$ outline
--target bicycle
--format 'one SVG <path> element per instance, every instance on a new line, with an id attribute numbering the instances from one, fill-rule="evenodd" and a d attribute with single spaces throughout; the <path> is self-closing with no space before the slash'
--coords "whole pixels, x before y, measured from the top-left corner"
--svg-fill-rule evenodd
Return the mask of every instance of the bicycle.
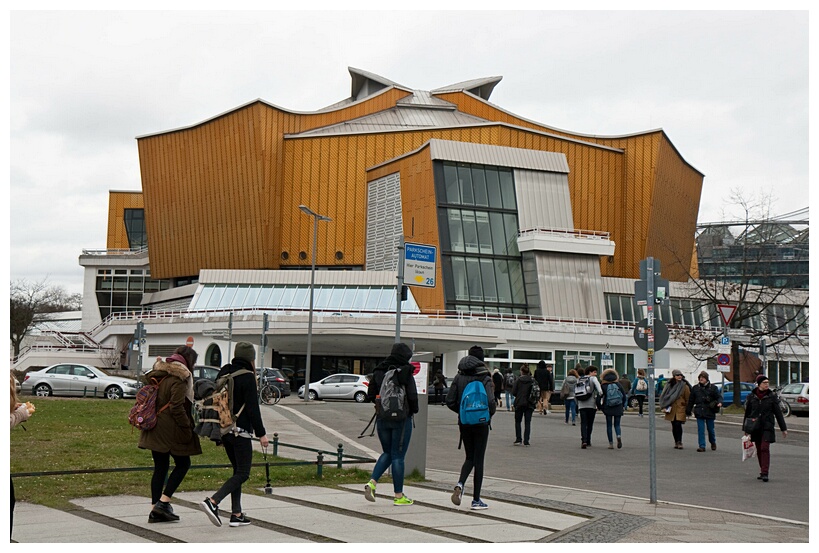
<path id="1" fill-rule="evenodd" d="M 773 389 L 774 394 L 778 397 L 779 405 L 781 410 L 784 417 L 788 417 L 791 413 L 791 409 L 789 404 L 780 396 L 781 392 L 782 386 L 778 386 Z"/>
<path id="2" fill-rule="evenodd" d="M 276 386 L 268 384 L 263 384 L 260 389 L 259 392 L 260 401 L 267 405 L 276 405 L 280 400 L 282 398 L 280 389 Z"/>

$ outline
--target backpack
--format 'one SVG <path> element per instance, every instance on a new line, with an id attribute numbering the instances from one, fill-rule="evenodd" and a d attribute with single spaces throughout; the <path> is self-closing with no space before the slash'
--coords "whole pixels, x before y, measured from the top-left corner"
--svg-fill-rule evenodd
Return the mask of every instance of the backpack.
<path id="1" fill-rule="evenodd" d="M 636 386 L 636 390 L 639 391 L 647 391 L 648 387 L 646 380 L 643 378 L 639 378 Z"/>
<path id="2" fill-rule="evenodd" d="M 509 373 L 506 377 L 506 386 L 510 391 L 514 385 L 515 381 L 515 378 L 513 373 Z"/>
<path id="3" fill-rule="evenodd" d="M 593 388 L 589 376 L 583 376 L 579 378 L 575 388 L 575 399 L 578 401 L 583 401 L 588 399 L 592 397 Z"/>
<path id="4" fill-rule="evenodd" d="M 154 377 L 151 377 L 150 382 L 140 388 L 136 395 L 135 403 L 129 412 L 128 419 L 129 423 L 134 427 L 140 430 L 151 430 L 156 426 L 158 415 L 165 409 L 170 406 L 170 402 L 158 410 L 156 404 L 158 397 L 159 385 L 166 377 L 158 380 Z"/>
<path id="5" fill-rule="evenodd" d="M 241 369 L 217 378 L 214 384 L 212 393 L 205 397 L 194 402 L 194 409 L 197 422 L 195 430 L 199 435 L 211 438 L 211 433 L 208 426 L 201 423 L 212 423 L 219 428 L 219 432 L 222 437 L 236 429 L 236 420 L 243 410 L 245 405 L 235 414 L 233 413 L 234 397 L 233 399 L 234 378 L 243 374 L 253 374 L 248 369 Z"/>
<path id="6" fill-rule="evenodd" d="M 489 402 L 484 383 L 480 380 L 472 380 L 465 388 L 462 394 L 461 399 L 459 413 L 459 421 L 464 425 L 473 425 L 486 424 L 490 422 Z"/>
<path id="7" fill-rule="evenodd" d="M 605 392 L 605 407 L 620 407 L 623 403 L 623 397 L 622 390 L 619 384 L 614 383 L 607 386 Z M 612 392 L 612 387 L 618 387 Z"/>
<path id="8" fill-rule="evenodd" d="M 400 422 L 404 421 L 407 416 L 407 410 L 406 392 L 405 388 L 398 380 L 400 372 L 400 368 L 392 368 L 386 372 L 382 382 L 379 395 L 376 401 L 377 413 L 379 419 Z"/>
<path id="9" fill-rule="evenodd" d="M 537 382 L 533 380 L 529 391 L 528 398 L 528 404 L 530 408 L 535 408 L 540 400 L 541 391 L 539 386 Z"/>

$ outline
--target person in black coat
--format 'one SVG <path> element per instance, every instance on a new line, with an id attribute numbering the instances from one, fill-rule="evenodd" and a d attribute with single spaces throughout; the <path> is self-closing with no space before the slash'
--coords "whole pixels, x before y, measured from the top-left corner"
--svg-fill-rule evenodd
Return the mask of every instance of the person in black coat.
<path id="1" fill-rule="evenodd" d="M 714 422 L 717 413 L 722 406 L 722 396 L 718 388 L 710 383 L 707 371 L 702 371 L 698 377 L 698 384 L 692 387 L 687 406 L 686 413 L 688 417 L 693 413 L 697 421 L 698 433 L 698 452 L 705 452 L 705 429 L 707 428 L 709 441 L 711 445 L 711 450 L 717 450 Z"/>
<path id="2" fill-rule="evenodd" d="M 501 394 L 503 390 L 503 383 L 504 379 L 498 368 L 495 368 L 492 374 L 492 377 L 494 389 L 494 394 L 495 402 L 497 406 L 502 407 L 502 403 Z"/>
<path id="3" fill-rule="evenodd" d="M 554 376 L 552 370 L 552 366 L 541 359 L 538 363 L 537 368 L 534 373 L 534 379 L 537 383 L 540 389 L 540 399 L 537 406 L 538 412 L 542 414 L 549 414 L 551 409 L 550 400 L 552 394 L 554 390 Z"/>
<path id="4" fill-rule="evenodd" d="M 764 482 L 769 482 L 770 450 L 770 444 L 775 442 L 775 424 L 779 425 L 784 437 L 788 438 L 787 426 L 779 404 L 779 398 L 769 387 L 769 382 L 767 376 L 759 375 L 756 380 L 757 386 L 747 398 L 745 404 L 745 418 L 755 422 L 754 427 L 750 432 L 750 436 L 756 447 L 760 473 L 758 478 Z M 743 428 L 748 436 L 747 424 L 751 421 L 744 421 Z"/>
<path id="5" fill-rule="evenodd" d="M 464 446 L 465 460 L 461 468 L 458 482 L 454 488 L 451 499 L 455 505 L 460 505 L 466 480 L 474 467 L 472 510 L 481 510 L 489 507 L 480 498 L 484 469 L 484 458 L 488 442 L 489 430 L 489 421 L 485 424 L 462 424 L 460 417 L 460 406 L 463 393 L 466 387 L 473 381 L 477 380 L 483 383 L 487 396 L 490 421 L 496 410 L 496 406 L 493 381 L 488 369 L 484 363 L 484 353 L 482 348 L 476 345 L 469 349 L 469 354 L 459 361 L 458 372 L 452 382 L 446 399 L 446 403 L 449 409 L 459 414 L 459 425 L 460 439 Z"/>
<path id="6" fill-rule="evenodd" d="M 263 449 L 269 445 L 261 415 L 259 404 L 255 370 L 254 366 L 256 355 L 255 347 L 247 342 L 237 342 L 234 351 L 234 357 L 231 363 L 222 367 L 216 378 L 243 370 L 250 371 L 233 377 L 233 401 L 232 412 L 236 417 L 236 427 L 234 431 L 226 434 L 222 437 L 222 444 L 233 468 L 233 473 L 215 494 L 202 500 L 200 506 L 216 527 L 223 525 L 219 516 L 218 504 L 227 496 L 231 496 L 231 515 L 229 523 L 231 527 L 245 526 L 251 523 L 245 516 L 242 510 L 241 497 L 242 493 L 241 486 L 249 478 L 252 461 L 252 438 L 255 433 Z"/>
<path id="7" fill-rule="evenodd" d="M 535 407 L 529 403 L 529 395 L 534 381 L 527 364 L 521 366 L 519 378 L 515 382 L 512 392 L 515 397 L 514 405 L 515 415 L 515 428 L 516 438 L 513 444 L 517 446 L 522 444 L 527 447 L 530 445 L 531 420 Z M 523 436 L 521 436 L 521 421 L 524 421 L 524 427 Z"/>
<path id="8" fill-rule="evenodd" d="M 417 390 L 413 374 L 415 368 L 409 363 L 413 353 L 409 346 L 400 342 L 393 345 L 389 356 L 376 366 L 368 387 L 368 401 L 375 403 L 379 402 L 382 385 L 387 372 L 394 369 L 398 370 L 397 379 L 405 392 L 405 405 L 406 415 L 403 420 L 387 420 L 377 416 L 376 427 L 382 451 L 371 473 L 371 478 L 364 488 L 365 498 L 369 501 L 375 501 L 376 487 L 378 481 L 389 467 L 393 479 L 394 505 L 399 506 L 412 505 L 414 501 L 403 494 L 404 470 L 405 472 L 404 459 L 412 435 L 413 417 L 419 410 Z"/>

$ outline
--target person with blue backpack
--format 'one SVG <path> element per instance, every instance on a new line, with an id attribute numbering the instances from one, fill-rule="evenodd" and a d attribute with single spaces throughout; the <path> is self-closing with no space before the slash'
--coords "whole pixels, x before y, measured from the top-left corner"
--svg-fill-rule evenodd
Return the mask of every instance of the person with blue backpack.
<path id="1" fill-rule="evenodd" d="M 608 449 L 614 449 L 612 425 L 616 434 L 617 448 L 622 448 L 621 429 L 621 418 L 624 412 L 626 400 L 626 393 L 619 381 L 618 373 L 612 368 L 604 370 L 601 376 L 602 386 L 602 395 L 600 398 L 600 407 L 605 416 L 607 436 L 609 443 Z"/>
<path id="2" fill-rule="evenodd" d="M 377 482 L 387 469 L 391 469 L 394 495 L 393 506 L 410 506 L 414 502 L 403 493 L 404 471 L 405 467 L 404 460 L 411 437 L 413 425 L 413 415 L 419 412 L 417 390 L 413 376 L 414 368 L 410 363 L 413 352 L 409 346 L 400 342 L 393 345 L 389 356 L 376 366 L 368 386 L 368 400 L 376 405 L 376 429 L 382 448 L 382 452 L 375 464 L 370 479 L 364 489 L 365 499 L 375 502 Z"/>
<path id="3" fill-rule="evenodd" d="M 487 446 L 491 419 L 496 409 L 494 386 L 490 372 L 484 363 L 484 353 L 482 348 L 476 345 L 470 348 L 467 356 L 459 360 L 458 373 L 452 382 L 445 402 L 450 410 L 458 413 L 460 440 L 464 447 L 465 459 L 461 469 L 458 482 L 454 488 L 451 499 L 456 506 L 461 504 L 465 482 L 474 468 L 472 510 L 488 509 L 488 505 L 482 501 L 480 495 L 484 471 L 484 459 Z"/>

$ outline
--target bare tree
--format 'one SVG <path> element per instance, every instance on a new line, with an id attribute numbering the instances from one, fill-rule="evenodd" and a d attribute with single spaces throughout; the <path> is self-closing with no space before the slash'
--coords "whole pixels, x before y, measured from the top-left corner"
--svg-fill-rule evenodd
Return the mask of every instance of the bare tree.
<path id="1" fill-rule="evenodd" d="M 753 201 L 746 200 L 739 191 L 733 190 L 731 198 L 743 211 L 744 219 L 733 223 L 743 231 L 735 238 L 726 227 L 718 227 L 723 237 L 715 236 L 717 243 L 700 240 L 698 255 L 701 259 L 706 253 L 703 248 L 723 247 L 726 240 L 731 242 L 731 257 L 716 265 L 720 272 L 695 278 L 689 272 L 688 297 L 694 310 L 706 310 L 712 329 L 720 328 L 718 305 L 727 304 L 737 308 L 727 328 L 736 329 L 731 342 L 731 380 L 734 384 L 734 390 L 740 390 L 740 348 L 760 349 L 762 339 L 767 340 L 767 346 L 794 345 L 807 346 L 809 295 L 807 291 L 792 288 L 803 274 L 783 273 L 778 260 L 777 250 L 780 238 L 772 232 L 783 227 L 770 217 L 771 196 L 762 196 Z M 715 330 L 674 329 L 671 334 L 696 358 L 702 361 L 713 356 L 712 352 L 720 336 Z M 796 248 L 796 261 L 807 260 L 807 245 L 803 248 Z M 690 265 L 685 257 L 671 253 L 684 268 Z M 733 405 L 741 405 L 740 393 L 734 393 Z"/>
<path id="2" fill-rule="evenodd" d="M 19 355 L 22 342 L 25 338 L 38 323 L 48 320 L 53 313 L 64 311 L 79 310 L 82 305 L 82 298 L 80 294 L 69 294 L 63 287 L 48 284 L 47 277 L 42 280 L 34 282 L 24 279 L 19 279 L 10 283 L 10 337 L 15 357 Z"/>

